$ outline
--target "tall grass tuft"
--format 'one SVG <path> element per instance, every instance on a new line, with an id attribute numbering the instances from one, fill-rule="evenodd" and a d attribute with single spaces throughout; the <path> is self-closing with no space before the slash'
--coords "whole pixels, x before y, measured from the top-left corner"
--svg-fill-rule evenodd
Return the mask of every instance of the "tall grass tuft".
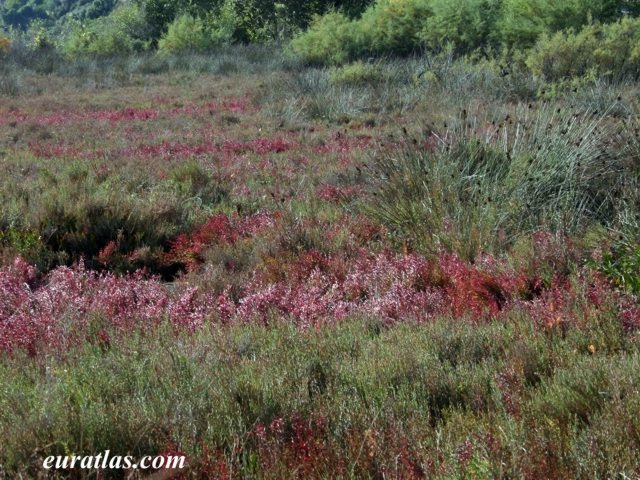
<path id="1" fill-rule="evenodd" d="M 627 150 L 619 145 L 616 126 L 607 116 L 607 112 L 589 111 L 579 112 L 545 102 L 541 105 L 521 104 L 507 110 L 505 116 L 491 118 L 481 113 L 471 116 L 464 110 L 453 123 L 440 130 L 433 126 L 427 128 L 421 140 L 406 138 L 398 148 L 380 150 L 370 170 L 369 178 L 374 194 L 367 210 L 415 248 L 434 251 L 444 248 L 472 258 L 481 253 L 499 251 L 524 234 L 541 229 L 568 234 L 576 233 L 594 224 L 612 225 L 630 197 L 636 198 L 633 165 L 628 162 Z"/>

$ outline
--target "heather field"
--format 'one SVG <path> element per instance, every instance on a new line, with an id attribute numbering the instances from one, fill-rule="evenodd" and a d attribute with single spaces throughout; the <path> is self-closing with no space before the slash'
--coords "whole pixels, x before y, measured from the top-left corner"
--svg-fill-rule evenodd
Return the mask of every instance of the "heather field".
<path id="1" fill-rule="evenodd" d="M 4 64 L 0 88 L 0 478 L 148 478 L 141 474 L 119 470 L 43 470 L 43 460 L 52 455 L 93 454 L 107 450 L 131 456 L 185 454 L 188 467 L 178 472 L 157 472 L 154 478 L 215 479 L 494 479 L 640 479 L 640 110 L 638 82 L 601 76 L 552 83 L 526 69 L 454 57 L 449 53 L 370 59 L 338 66 L 312 66 L 269 46 L 224 47 L 207 54 L 157 55 L 141 53 L 112 57 L 51 58 L 47 51 Z"/>

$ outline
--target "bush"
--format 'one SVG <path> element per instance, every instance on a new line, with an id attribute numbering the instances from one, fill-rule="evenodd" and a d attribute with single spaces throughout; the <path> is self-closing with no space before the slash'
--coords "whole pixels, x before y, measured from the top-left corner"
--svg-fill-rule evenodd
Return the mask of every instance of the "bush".
<path id="1" fill-rule="evenodd" d="M 209 38 L 210 46 L 216 46 L 230 43 L 238 27 L 238 20 L 235 11 L 235 2 L 232 0 L 226 0 L 216 15 L 209 15 L 206 20 L 206 28 Z"/>
<path id="2" fill-rule="evenodd" d="M 593 51 L 594 61 L 600 73 L 604 75 L 619 78 L 630 76 L 637 80 L 640 70 L 640 19 L 636 18 L 625 18 L 620 21 L 603 27 L 603 40 L 599 47 Z"/>
<path id="3" fill-rule="evenodd" d="M 160 39 L 158 45 L 158 51 L 167 53 L 170 52 L 176 52 L 188 50 L 193 51 L 201 51 L 206 49 L 209 45 L 206 29 L 203 21 L 188 14 L 183 14 L 174 20 L 169 26 L 167 31 Z"/>
<path id="4" fill-rule="evenodd" d="M 314 20 L 310 28 L 294 40 L 291 45 L 293 51 L 311 63 L 322 64 L 338 64 L 371 54 L 406 55 L 425 46 L 434 51 L 439 51 L 448 43 L 454 44 L 458 54 L 468 53 L 480 48 L 495 47 L 502 44 L 508 47 L 529 48 L 543 35 L 551 35 L 555 32 L 571 28 L 578 30 L 593 20 L 610 21 L 640 11 L 640 7 L 630 6 L 624 0 L 612 0 L 603 2 L 595 0 L 571 0 L 567 2 L 555 2 L 551 0 L 473 0 L 465 1 L 435 0 L 378 0 L 367 8 L 359 19 L 350 21 L 346 15 L 333 12 Z"/>
<path id="5" fill-rule="evenodd" d="M 497 25 L 496 36 L 509 46 L 524 47 L 532 46 L 542 34 L 550 35 L 558 31 L 572 28 L 577 30 L 595 20 L 603 22 L 608 22 L 616 20 L 628 14 L 638 13 L 639 7 L 624 0 L 573 0 L 562 2 L 556 2 L 552 0 L 504 0 L 501 17 Z"/>
<path id="6" fill-rule="evenodd" d="M 610 252 L 606 253 L 600 263 L 593 265 L 598 268 L 618 287 L 629 291 L 636 294 L 640 294 L 640 244 L 636 243 L 618 242 Z"/>
<path id="7" fill-rule="evenodd" d="M 74 56 L 83 54 L 96 55 L 113 55 L 143 50 L 149 46 L 145 39 L 147 37 L 146 24 L 138 6 L 132 3 L 118 8 L 107 16 L 74 25 L 68 38 L 63 42 L 62 49 L 68 55 Z"/>
<path id="8" fill-rule="evenodd" d="M 168 30 L 159 41 L 158 46 L 159 53 L 172 53 L 188 51 L 200 52 L 216 46 L 228 43 L 231 39 L 234 27 L 233 20 L 233 14 L 226 6 L 222 11 L 220 17 L 212 18 L 207 22 L 198 17 L 194 17 L 189 14 L 184 14 L 175 19 L 169 26 Z"/>
<path id="9" fill-rule="evenodd" d="M 356 36 L 354 32 L 357 23 L 348 19 L 344 14 L 332 12 L 323 16 L 316 17 L 307 31 L 293 39 L 290 44 L 290 51 L 299 56 L 306 62 L 310 64 L 321 64 L 338 65 L 344 63 L 350 59 L 358 49 Z"/>
<path id="10" fill-rule="evenodd" d="M 593 53 L 600 43 L 596 33 L 599 27 L 589 26 L 576 35 L 572 30 L 565 32 L 559 32 L 551 36 L 544 34 L 532 50 L 526 60 L 526 64 L 535 75 L 541 76 L 550 81 L 556 81 L 566 78 L 583 77 L 595 67 L 593 60 Z"/>
<path id="11" fill-rule="evenodd" d="M 452 43 L 458 53 L 466 53 L 488 45 L 493 32 L 496 20 L 499 16 L 500 0 L 473 0 L 453 2 L 449 0 L 433 0 L 431 4 L 432 13 L 419 33 L 420 38 L 430 50 L 436 51 L 441 50 L 446 43 Z"/>
<path id="12" fill-rule="evenodd" d="M 362 36 L 361 45 L 361 54 L 371 53 L 394 54 L 404 55 L 415 51 L 420 45 L 419 34 L 425 22 L 432 14 L 431 0 L 379 0 L 365 11 L 359 23 L 359 30 Z"/>
<path id="13" fill-rule="evenodd" d="M 226 191 L 208 172 L 194 161 L 180 163 L 167 172 L 167 179 L 152 178 L 148 171 L 142 172 L 120 164 L 119 171 L 104 176 L 80 161 L 60 159 L 54 169 L 35 160 L 25 160 L 26 171 L 37 168 L 39 173 L 27 184 L 15 181 L 21 176 L 18 164 L 8 165 L 6 179 L 0 183 L 0 199 L 5 206 L 0 215 L 0 244 L 22 255 L 44 271 L 60 263 L 75 261 L 83 256 L 91 269 L 107 267 L 121 271 L 145 265 L 157 273 L 164 267 L 157 262 L 174 237 L 188 231 L 208 216 L 212 208 L 224 199 Z"/>
<path id="14" fill-rule="evenodd" d="M 557 33 L 553 36 L 543 35 L 529 54 L 526 63 L 535 75 L 539 75 L 550 81 L 555 81 L 583 76 L 590 71 L 619 80 L 629 76 L 637 78 L 640 71 L 640 19 L 626 18 L 618 22 L 601 26 L 589 25 L 577 33 L 572 30 Z"/>
<path id="15" fill-rule="evenodd" d="M 356 85 L 369 84 L 376 83 L 383 79 L 383 74 L 378 65 L 357 61 L 357 62 L 338 68 L 332 69 L 330 73 L 330 82 L 335 85 L 341 85 L 345 84 Z"/>
<path id="16" fill-rule="evenodd" d="M 293 40 L 290 45 L 291 50 L 309 63 L 325 65 L 339 65 L 352 59 L 372 54 L 394 54 L 403 55 L 415 51 L 420 45 L 419 33 L 426 18 L 430 15 L 429 0 L 378 0 L 365 11 L 360 19 L 351 21 L 344 14 L 332 12 L 321 17 L 316 17 L 308 30 Z"/>

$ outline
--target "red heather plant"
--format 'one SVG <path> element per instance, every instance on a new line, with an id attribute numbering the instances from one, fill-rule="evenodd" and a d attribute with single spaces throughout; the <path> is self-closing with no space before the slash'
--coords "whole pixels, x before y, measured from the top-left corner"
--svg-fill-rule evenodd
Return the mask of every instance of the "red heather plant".
<path id="1" fill-rule="evenodd" d="M 587 272 L 571 282 L 561 279 L 537 293 L 526 290 L 532 281 L 487 256 L 479 265 L 471 265 L 448 253 L 432 260 L 414 254 L 400 255 L 385 251 L 374 253 L 361 248 L 356 256 L 330 255 L 312 251 L 304 253 L 286 265 L 284 275 L 274 282 L 264 271 L 255 272 L 253 280 L 247 283 L 238 301 L 234 301 L 229 289 L 217 296 L 179 285 L 172 292 L 157 279 L 144 277 L 142 272 L 123 277 L 87 271 L 82 264 L 74 268 L 58 267 L 36 284 L 34 269 L 18 258 L 12 267 L 0 270 L 0 350 L 24 349 L 34 355 L 45 346 L 63 350 L 87 340 L 93 341 L 91 325 L 98 318 L 107 330 L 123 331 L 154 327 L 167 319 L 176 329 L 192 331 L 210 321 L 268 324 L 273 318 L 291 319 L 302 328 L 337 322 L 351 316 L 380 318 L 387 322 L 410 321 L 428 321 L 438 316 L 450 316 L 475 322 L 504 317 L 514 306 L 523 309 L 539 329 L 565 331 L 571 326 L 588 329 L 597 324 L 602 315 L 619 319 L 621 330 L 629 336 L 640 330 L 640 308 L 635 297 L 615 290 L 604 280 Z M 275 222 L 277 215 L 263 213 L 244 218 L 217 215 L 191 236 L 185 237 L 175 244 L 173 254 L 188 260 L 212 242 L 231 243 L 250 236 Z M 111 341 L 103 328 L 95 340 L 107 345 Z M 507 390 L 512 387 L 507 374 L 498 381 Z M 517 407 L 512 404 L 509 408 L 515 415 Z"/>
<path id="2" fill-rule="evenodd" d="M 366 149 L 370 144 L 372 140 L 370 136 L 348 137 L 339 132 L 334 135 L 326 142 L 318 146 L 314 149 L 316 153 L 324 154 L 329 153 L 334 153 L 347 154 L 354 150 L 361 150 Z"/>
<path id="3" fill-rule="evenodd" d="M 358 195 L 362 192 L 362 188 L 358 186 L 344 186 L 326 185 L 322 185 L 316 189 L 316 195 L 323 200 L 337 203 L 350 200 Z"/>
<path id="4" fill-rule="evenodd" d="M 522 374 L 516 370 L 513 366 L 506 367 L 506 368 L 496 376 L 496 383 L 501 394 L 503 404 L 507 413 L 513 417 L 519 420 L 521 409 Z"/>
<path id="5" fill-rule="evenodd" d="M 208 445 L 204 443 L 201 447 L 202 452 L 199 459 L 198 458 L 197 468 L 201 473 L 203 478 L 209 478 L 223 480 L 231 480 L 233 468 L 230 461 L 226 457 L 224 450 L 220 448 L 213 449 Z"/>
<path id="6" fill-rule="evenodd" d="M 500 287 L 490 283 L 487 276 L 469 267 L 451 256 L 442 258 L 443 265 L 439 266 L 419 255 L 397 255 L 385 250 L 377 255 L 362 249 L 354 260 L 331 258 L 317 252 L 306 253 L 290 266 L 285 281 L 264 284 L 258 281 L 248 287 L 248 294 L 242 299 L 238 308 L 238 317 L 243 321 L 267 321 L 269 314 L 275 312 L 293 317 L 303 326 L 309 326 L 319 322 L 332 322 L 353 314 L 359 314 L 379 316 L 391 321 L 403 319 L 426 320 L 440 314 L 452 313 L 458 316 L 470 311 L 480 315 L 497 313 L 506 301 Z"/>
<path id="7" fill-rule="evenodd" d="M 127 147 L 107 153 L 109 157 L 115 156 L 119 156 L 132 159 L 141 158 L 145 159 L 150 158 L 174 159 L 189 158 L 212 154 L 220 151 L 219 147 L 210 141 L 206 141 L 198 144 L 190 144 L 175 142 L 162 141 L 161 143 L 155 144 L 144 144 Z"/>
<path id="8" fill-rule="evenodd" d="M 129 107 L 119 110 L 71 111 L 59 111 L 43 115 L 31 115 L 24 112 L 16 111 L 0 112 L 0 126 L 11 124 L 32 124 L 53 126 L 90 121 L 120 122 L 125 121 L 152 121 L 161 118 L 170 118 L 182 116 L 209 115 L 219 112 L 244 113 L 252 110 L 244 99 L 225 99 L 222 103 L 208 102 L 198 105 L 187 105 L 163 110 L 154 108 L 135 108 Z"/>
<path id="9" fill-rule="evenodd" d="M 297 143 L 279 138 L 274 139 L 258 139 L 247 142 L 228 140 L 224 141 L 221 145 L 210 140 L 192 144 L 188 143 L 164 141 L 154 144 L 141 144 L 107 151 L 99 150 L 83 150 L 77 146 L 68 144 L 32 143 L 29 147 L 32 154 L 37 157 L 44 158 L 85 158 L 89 159 L 106 157 L 111 158 L 145 159 L 154 158 L 161 158 L 166 160 L 198 157 L 215 154 L 234 155 L 249 153 L 260 155 L 265 155 L 269 153 L 282 153 L 298 147 Z"/>
<path id="10" fill-rule="evenodd" d="M 61 143 L 59 144 L 41 143 L 30 143 L 29 148 L 30 152 L 35 156 L 41 158 L 76 158 L 84 156 L 86 152 L 83 152 L 78 146 Z"/>
<path id="11" fill-rule="evenodd" d="M 248 142 L 241 142 L 229 140 L 225 141 L 220 150 L 225 153 L 241 153 L 252 152 L 261 155 L 269 153 L 282 153 L 297 147 L 295 142 L 286 140 L 280 137 L 272 139 L 266 138 L 255 139 Z"/>
<path id="12" fill-rule="evenodd" d="M 155 109 L 143 109 L 127 108 L 122 110 L 111 110 L 79 112 L 66 111 L 61 111 L 44 115 L 31 116 L 27 114 L 19 112 L 11 112 L 5 117 L 0 120 L 0 125 L 4 125 L 12 122 L 51 126 L 57 126 L 89 121 L 106 121 L 110 122 L 131 121 L 143 121 L 154 120 L 160 117 L 163 112 Z"/>
<path id="13" fill-rule="evenodd" d="M 168 319 L 175 328 L 192 330 L 203 324 L 207 318 L 215 314 L 217 302 L 215 298 L 199 294 L 195 288 L 180 289 L 172 293 L 158 279 L 145 279 L 142 273 L 120 277 L 110 274 L 99 274 L 85 270 L 82 264 L 74 268 L 60 267 L 49 273 L 38 285 L 34 284 L 35 271 L 18 257 L 12 267 L 0 271 L 0 350 L 9 352 L 15 349 L 23 349 L 34 355 L 43 347 L 57 348 L 63 351 L 73 345 L 80 344 L 90 335 L 90 325 L 93 319 L 102 319 L 105 327 L 122 332 L 134 329 L 152 327 Z"/>
<path id="14" fill-rule="evenodd" d="M 220 243 L 232 244 L 241 239 L 252 237 L 264 229 L 274 226 L 280 217 L 279 213 L 260 212 L 249 216 L 241 217 L 236 214 L 229 216 L 221 213 L 213 216 L 203 225 L 195 229 L 192 233 L 179 235 L 172 241 L 170 250 L 165 261 L 169 263 L 179 263 L 185 265 L 190 271 L 203 261 L 202 254 L 207 247 Z"/>
<path id="15" fill-rule="evenodd" d="M 344 216 L 336 221 L 329 223 L 324 227 L 324 231 L 326 231 L 327 239 L 332 241 L 341 239 L 344 239 L 342 248 L 345 253 L 356 251 L 360 248 L 366 246 L 371 242 L 383 240 L 386 236 L 386 232 L 383 226 L 370 220 L 368 217 L 358 215 L 354 216 Z"/>
<path id="16" fill-rule="evenodd" d="M 476 322 L 503 316 L 515 306 L 523 306 L 540 328 L 575 325 L 585 326 L 585 318 L 593 319 L 598 308 L 580 293 L 589 289 L 583 277 L 573 289 L 566 280 L 558 279 L 549 289 L 544 289 L 539 280 L 516 272 L 488 257 L 476 265 L 472 265 L 451 254 L 443 254 L 434 261 L 414 254 L 399 255 L 386 251 L 375 254 L 362 249 L 351 259 L 342 255 L 328 255 L 313 251 L 304 253 L 288 264 L 277 266 L 283 272 L 275 274 L 269 270 L 261 272 L 246 288 L 244 297 L 239 302 L 235 317 L 238 321 L 267 323 L 273 316 L 285 316 L 293 319 L 302 327 L 334 322 L 353 315 L 376 316 L 391 322 L 403 320 L 425 321 L 441 315 L 467 319 Z M 631 297 L 616 293 L 606 284 L 602 284 L 597 290 L 628 330 L 636 328 L 639 315 Z"/>

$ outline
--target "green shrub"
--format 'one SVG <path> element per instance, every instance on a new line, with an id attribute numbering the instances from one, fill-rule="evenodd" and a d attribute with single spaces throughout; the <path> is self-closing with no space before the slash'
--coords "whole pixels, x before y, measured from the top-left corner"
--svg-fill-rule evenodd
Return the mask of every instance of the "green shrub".
<path id="1" fill-rule="evenodd" d="M 218 12 L 214 15 L 210 14 L 206 16 L 205 28 L 209 38 L 210 46 L 216 46 L 228 44 L 230 43 L 238 27 L 238 20 L 234 9 L 236 4 L 235 0 L 226 0 L 223 4 Z"/>
<path id="2" fill-rule="evenodd" d="M 539 75 L 550 81 L 558 81 L 563 79 L 583 76 L 592 70 L 597 74 L 619 79 L 629 76 L 636 78 L 640 71 L 640 19 L 625 18 L 619 22 L 605 25 L 589 25 L 577 33 L 572 30 L 557 33 L 552 36 L 543 35 L 529 54 L 526 63 L 535 75 Z"/>
<path id="3" fill-rule="evenodd" d="M 640 294 L 640 244 L 637 243 L 631 244 L 624 242 L 619 242 L 611 251 L 606 253 L 600 263 L 594 265 L 598 268 L 611 279 L 614 284 L 621 288 L 632 292 L 636 294 Z"/>
<path id="4" fill-rule="evenodd" d="M 419 34 L 420 38 L 431 51 L 440 51 L 447 42 L 453 44 L 459 53 L 466 53 L 488 45 L 490 37 L 493 32 L 496 20 L 499 16 L 499 11 L 501 4 L 501 0 L 467 0 L 463 1 L 433 0 L 431 4 L 432 14 L 426 21 Z"/>
<path id="5" fill-rule="evenodd" d="M 429 0 L 378 0 L 365 11 L 360 19 L 351 21 L 343 14 L 334 12 L 315 18 L 308 30 L 294 39 L 290 45 L 291 50 L 310 64 L 339 65 L 352 59 L 372 54 L 395 54 L 402 55 L 410 53 L 418 49 L 421 43 L 419 35 L 425 20 L 430 16 Z"/>
<path id="6" fill-rule="evenodd" d="M 588 26 L 576 35 L 573 30 L 557 33 L 551 36 L 543 34 L 525 61 L 527 65 L 535 75 L 541 76 L 548 80 L 555 81 L 566 78 L 583 77 L 595 67 L 593 60 L 593 53 L 599 44 L 597 32 L 600 27 Z"/>
<path id="7" fill-rule="evenodd" d="M 175 19 L 169 26 L 167 31 L 160 39 L 158 43 L 158 51 L 166 53 L 184 51 L 204 51 L 210 44 L 204 22 L 200 18 L 194 17 L 188 14 L 183 14 Z"/>
<path id="8" fill-rule="evenodd" d="M 501 17 L 498 24 L 498 30 L 497 34 L 502 42 L 508 45 L 513 45 L 519 47 L 532 45 L 541 35 L 549 31 L 548 25 L 551 0 L 535 0 L 531 2 L 524 0 L 504 0 Z"/>
<path id="9" fill-rule="evenodd" d="M 379 0 L 364 12 L 359 22 L 360 42 L 361 47 L 360 54 L 374 53 L 381 54 L 407 54 L 415 51 L 420 45 L 420 33 L 426 20 L 432 15 L 431 0 Z"/>
<path id="10" fill-rule="evenodd" d="M 550 35 L 558 31 L 572 28 L 577 30 L 593 21 L 606 22 L 614 21 L 623 17 L 627 14 L 637 14 L 640 8 L 624 0 L 571 0 L 560 2 L 552 0 L 503 0 L 502 13 L 495 32 L 496 38 L 511 46 L 522 47 L 532 46 L 542 34 Z"/>
<path id="11" fill-rule="evenodd" d="M 231 39 L 234 30 L 233 15 L 228 6 L 225 6 L 221 12 L 219 17 L 210 17 L 207 21 L 186 13 L 175 19 L 169 26 L 167 31 L 160 39 L 158 43 L 158 51 L 161 53 L 172 53 L 188 51 L 204 51 L 212 47 L 228 43 Z"/>
<path id="12" fill-rule="evenodd" d="M 572 0 L 565 2 L 556 2 L 552 0 L 473 0 L 466 1 L 434 0 L 378 0 L 367 8 L 359 19 L 351 21 L 344 15 L 334 12 L 314 20 L 310 28 L 295 39 L 291 46 L 293 51 L 312 63 L 325 64 L 339 64 L 360 57 L 373 54 L 406 55 L 425 46 L 434 51 L 439 51 L 447 44 L 455 45 L 457 53 L 467 53 L 481 48 L 494 47 L 502 44 L 508 47 L 523 48 L 532 46 L 543 35 L 551 35 L 555 32 L 571 28 L 578 30 L 593 21 L 612 21 L 640 9 L 621 0 L 600 1 L 594 0 Z"/>
<path id="13" fill-rule="evenodd" d="M 357 62 L 337 68 L 332 69 L 330 73 L 330 82 L 335 85 L 357 85 L 377 83 L 383 79 L 383 73 L 377 64 L 365 63 L 361 61 L 357 61 Z"/>
<path id="14" fill-rule="evenodd" d="M 322 16 L 316 17 L 307 31 L 293 39 L 289 45 L 290 51 L 299 56 L 306 62 L 310 64 L 322 64 L 337 65 L 347 62 L 357 51 L 357 39 L 355 34 L 356 24 L 341 13 L 332 12 Z"/>
<path id="15" fill-rule="evenodd" d="M 168 26 L 183 10 L 185 6 L 183 1 L 172 1 L 168 2 L 164 0 L 138 0 L 144 19 L 148 26 L 149 30 L 149 38 L 155 47 L 159 39 L 165 33 Z"/>
<path id="16" fill-rule="evenodd" d="M 113 11 L 110 15 L 82 23 L 76 22 L 71 29 L 71 33 L 63 42 L 62 49 L 68 55 L 73 56 L 81 54 L 100 55 L 114 55 L 143 50 L 149 46 L 145 39 L 147 35 L 145 21 L 138 6 L 132 3 L 120 7 Z"/>
<path id="17" fill-rule="evenodd" d="M 637 79 L 640 72 L 640 19 L 636 18 L 625 18 L 620 21 L 603 27 L 604 37 L 602 42 L 597 49 L 593 52 L 594 58 L 594 62 L 597 66 L 601 74 L 618 78 L 629 76 Z"/>

